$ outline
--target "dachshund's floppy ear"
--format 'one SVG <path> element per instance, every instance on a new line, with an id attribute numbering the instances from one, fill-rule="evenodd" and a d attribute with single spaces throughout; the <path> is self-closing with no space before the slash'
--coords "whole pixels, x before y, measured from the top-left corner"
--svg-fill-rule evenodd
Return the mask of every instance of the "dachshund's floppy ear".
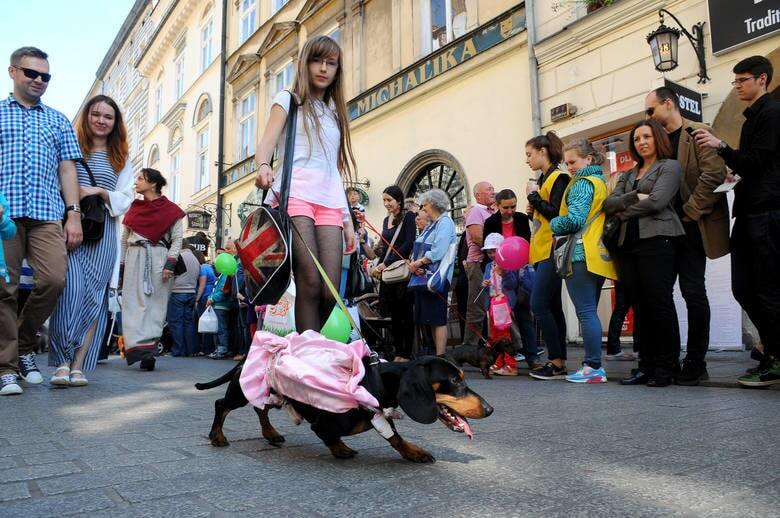
<path id="1" fill-rule="evenodd" d="M 401 407 L 408 416 L 413 420 L 420 423 L 429 424 L 435 422 L 438 416 L 438 409 L 433 388 L 428 377 L 424 366 L 418 364 L 408 368 L 401 379 L 398 396 L 398 400 Z"/>

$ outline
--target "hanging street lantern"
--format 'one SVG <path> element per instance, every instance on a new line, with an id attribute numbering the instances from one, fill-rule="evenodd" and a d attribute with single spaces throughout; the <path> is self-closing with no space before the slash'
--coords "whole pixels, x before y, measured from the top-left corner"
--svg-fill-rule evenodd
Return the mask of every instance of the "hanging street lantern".
<path id="1" fill-rule="evenodd" d="M 659 9 L 660 25 L 656 30 L 647 35 L 647 41 L 650 46 L 654 63 L 655 69 L 661 72 L 666 72 L 674 69 L 679 65 L 678 54 L 678 43 L 680 35 L 684 34 L 690 42 L 697 56 L 699 63 L 698 83 L 705 83 L 709 78 L 707 74 L 704 50 L 704 22 L 699 22 L 692 27 L 693 34 L 687 31 L 673 14 L 664 9 Z M 679 25 L 680 29 L 664 25 L 664 14 L 668 14 Z"/>

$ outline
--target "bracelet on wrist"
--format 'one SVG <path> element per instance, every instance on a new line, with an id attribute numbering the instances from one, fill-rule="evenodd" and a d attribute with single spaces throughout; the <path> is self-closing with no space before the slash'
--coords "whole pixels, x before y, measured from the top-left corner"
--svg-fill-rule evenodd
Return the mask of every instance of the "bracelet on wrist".
<path id="1" fill-rule="evenodd" d="M 258 169 L 259 169 L 263 166 L 269 166 L 267 167 L 271 168 L 270 164 L 266 162 L 265 162 L 258 164 Z"/>

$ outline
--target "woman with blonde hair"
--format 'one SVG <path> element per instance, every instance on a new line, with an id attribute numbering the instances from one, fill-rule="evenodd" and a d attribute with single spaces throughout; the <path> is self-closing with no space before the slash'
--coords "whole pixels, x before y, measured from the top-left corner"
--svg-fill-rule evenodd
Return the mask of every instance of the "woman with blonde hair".
<path id="1" fill-rule="evenodd" d="M 334 301 L 307 250 L 306 245 L 318 259 L 334 286 L 339 286 L 342 254 L 351 254 L 355 249 L 355 235 L 345 194 L 343 177 L 351 178 L 355 172 L 343 85 L 342 51 L 334 40 L 326 36 L 317 36 L 307 41 L 301 50 L 291 91 L 283 90 L 274 97 L 269 120 L 259 140 L 255 157 L 258 167 L 255 183 L 258 188 L 270 189 L 266 201 L 276 204 L 281 191 L 281 174 L 275 175 L 270 163 L 275 148 L 285 150 L 284 129 L 290 104 L 294 100 L 298 106 L 291 184 L 287 211 L 299 233 L 293 232 L 294 272 L 297 292 L 295 312 L 297 332 L 312 329 L 318 332 L 332 310 Z"/>
<path id="2" fill-rule="evenodd" d="M 65 287 L 51 316 L 49 364 L 56 367 L 50 383 L 59 386 L 84 386 L 89 383 L 83 371 L 95 370 L 108 315 L 108 287 L 117 288 L 119 279 L 120 216 L 127 211 L 134 197 L 132 168 L 128 156 L 127 134 L 121 113 L 115 101 L 105 95 L 98 95 L 87 101 L 76 122 L 77 137 L 86 162 L 77 164 L 81 199 L 91 195 L 98 195 L 105 205 L 105 220 L 102 238 L 83 242 L 81 246 L 69 252 Z M 94 177 L 95 187 L 89 173 Z"/>

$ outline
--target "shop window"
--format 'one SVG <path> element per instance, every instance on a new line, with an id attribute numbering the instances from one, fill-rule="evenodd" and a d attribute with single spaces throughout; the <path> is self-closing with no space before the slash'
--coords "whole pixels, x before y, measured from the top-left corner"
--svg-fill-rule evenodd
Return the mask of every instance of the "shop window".
<path id="1" fill-rule="evenodd" d="M 421 14 L 423 38 L 423 53 L 430 53 L 465 34 L 467 25 L 467 15 L 466 0 L 426 0 L 421 3 L 422 9 Z"/>
<path id="2" fill-rule="evenodd" d="M 436 162 L 425 166 L 416 174 L 408 189 L 407 196 L 415 198 L 424 192 L 434 188 L 441 189 L 447 193 L 450 199 L 450 206 L 449 213 L 460 233 L 465 227 L 465 218 L 464 213 L 468 203 L 466 188 L 461 174 L 450 166 L 442 162 Z"/>
<path id="3" fill-rule="evenodd" d="M 629 151 L 629 144 L 630 128 L 625 128 L 621 130 L 607 135 L 602 135 L 592 138 L 591 140 L 595 148 L 603 153 L 606 159 L 602 169 L 608 176 L 607 184 L 610 191 L 613 190 L 621 174 L 633 168 L 636 164 L 632 158 Z"/>

